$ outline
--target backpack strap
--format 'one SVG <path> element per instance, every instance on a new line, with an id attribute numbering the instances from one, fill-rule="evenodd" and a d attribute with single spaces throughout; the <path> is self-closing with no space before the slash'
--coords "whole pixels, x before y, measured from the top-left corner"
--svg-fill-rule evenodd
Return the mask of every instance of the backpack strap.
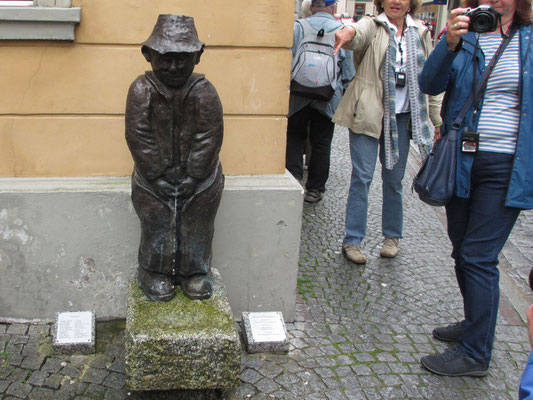
<path id="1" fill-rule="evenodd" d="M 313 28 L 307 19 L 303 18 L 296 21 L 297 22 L 299 23 L 302 28 L 304 37 L 311 34 L 316 33 L 318 33 L 318 31 Z"/>
<path id="2" fill-rule="evenodd" d="M 307 35 L 311 34 L 316 33 L 317 35 L 323 37 L 326 32 L 323 28 L 319 30 L 314 29 L 306 18 L 296 20 L 296 22 L 299 23 L 302 28 L 304 37 Z M 338 28 L 333 30 L 334 31 L 327 32 L 327 33 L 334 32 L 335 32 L 343 27 L 342 23 Z"/>

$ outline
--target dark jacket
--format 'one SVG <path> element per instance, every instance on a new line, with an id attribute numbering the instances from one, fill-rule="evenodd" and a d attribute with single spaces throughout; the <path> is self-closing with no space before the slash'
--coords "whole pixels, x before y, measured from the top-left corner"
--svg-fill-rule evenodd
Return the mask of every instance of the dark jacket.
<path id="1" fill-rule="evenodd" d="M 214 177 L 218 164 L 218 159 L 223 137 L 223 119 L 222 106 L 214 86 L 202 75 L 193 73 L 184 86 L 175 91 L 171 91 L 159 81 L 153 72 L 148 71 L 133 82 L 129 90 L 126 109 L 126 139 L 135 163 L 135 172 L 143 184 L 150 185 L 155 180 L 161 178 L 172 184 L 177 184 L 187 177 L 192 177 L 200 180 L 199 187 L 202 182 Z"/>

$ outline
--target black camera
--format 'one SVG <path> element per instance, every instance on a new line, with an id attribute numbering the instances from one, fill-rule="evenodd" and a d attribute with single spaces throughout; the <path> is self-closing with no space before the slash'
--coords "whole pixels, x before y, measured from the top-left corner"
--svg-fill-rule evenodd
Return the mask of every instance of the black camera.
<path id="1" fill-rule="evenodd" d="M 482 33 L 496 31 L 501 14 L 488 5 L 481 5 L 476 8 L 468 10 L 464 15 L 469 16 L 470 20 L 468 30 L 473 32 Z"/>
<path id="2" fill-rule="evenodd" d="M 396 82 L 396 87 L 401 88 L 405 87 L 406 81 L 406 73 L 404 72 L 395 72 Z"/>

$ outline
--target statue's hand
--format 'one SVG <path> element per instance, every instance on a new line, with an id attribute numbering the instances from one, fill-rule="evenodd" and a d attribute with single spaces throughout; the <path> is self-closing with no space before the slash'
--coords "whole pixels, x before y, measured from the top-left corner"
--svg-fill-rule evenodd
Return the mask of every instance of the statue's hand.
<path id="1" fill-rule="evenodd" d="M 197 179 L 189 176 L 184 179 L 178 186 L 178 195 L 183 198 L 189 197 L 193 194 L 195 189 L 196 189 L 197 183 Z"/>
<path id="2" fill-rule="evenodd" d="M 161 178 L 160 178 L 154 181 L 154 187 L 158 195 L 165 198 L 173 197 L 177 196 L 179 190 L 175 187 L 177 186 L 172 185 L 165 180 Z"/>
<path id="3" fill-rule="evenodd" d="M 181 167 L 179 166 L 174 166 L 169 168 L 165 171 L 164 178 L 166 181 L 172 184 L 177 184 L 178 181 L 181 174 Z"/>

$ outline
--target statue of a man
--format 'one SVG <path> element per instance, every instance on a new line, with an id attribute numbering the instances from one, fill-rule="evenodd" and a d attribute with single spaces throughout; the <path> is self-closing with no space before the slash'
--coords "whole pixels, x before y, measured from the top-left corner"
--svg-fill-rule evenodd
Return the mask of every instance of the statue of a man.
<path id="1" fill-rule="evenodd" d="M 195 65 L 199 63 L 205 44 L 199 41 L 193 18 L 180 15 L 160 15 L 151 35 L 142 45 L 141 52 L 153 68 L 133 81 L 128 92 L 126 111 L 126 139 L 135 164 L 132 180 L 132 201 L 141 223 L 141 239 L 138 258 L 139 262 L 137 280 L 147 297 L 155 301 L 169 301 L 175 296 L 175 286 L 180 286 L 186 296 L 192 299 L 208 299 L 212 291 L 208 275 L 212 257 L 212 242 L 214 231 L 214 220 L 220 201 L 224 184 L 224 178 L 218 157 L 223 137 L 223 117 L 222 106 L 214 86 L 201 74 L 193 73 Z"/>

